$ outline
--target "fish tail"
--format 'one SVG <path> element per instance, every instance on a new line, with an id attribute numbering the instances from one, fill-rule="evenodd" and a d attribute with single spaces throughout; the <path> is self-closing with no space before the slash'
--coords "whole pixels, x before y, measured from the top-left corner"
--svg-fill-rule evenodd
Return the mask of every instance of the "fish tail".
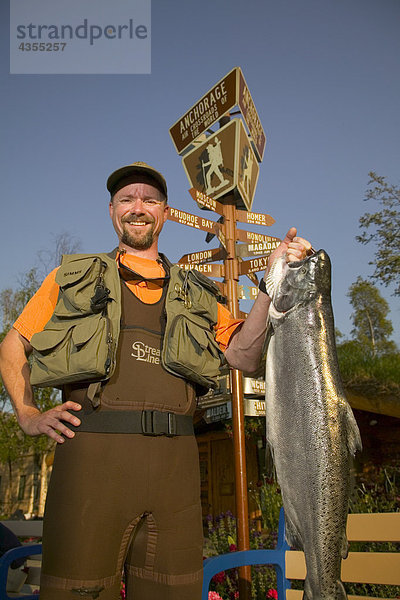
<path id="1" fill-rule="evenodd" d="M 345 590 L 344 586 L 341 580 L 337 580 L 336 583 L 336 589 L 335 600 L 347 600 L 347 594 Z"/>
<path id="2" fill-rule="evenodd" d="M 354 456 L 356 452 L 362 450 L 362 443 L 358 426 L 353 413 L 349 404 L 346 403 L 346 408 L 347 412 L 346 416 L 347 438 L 347 444 L 349 453 Z"/>
<path id="3" fill-rule="evenodd" d="M 349 546 L 346 534 L 344 534 L 342 539 L 341 554 L 342 559 L 346 559 L 348 555 L 348 552 Z"/>

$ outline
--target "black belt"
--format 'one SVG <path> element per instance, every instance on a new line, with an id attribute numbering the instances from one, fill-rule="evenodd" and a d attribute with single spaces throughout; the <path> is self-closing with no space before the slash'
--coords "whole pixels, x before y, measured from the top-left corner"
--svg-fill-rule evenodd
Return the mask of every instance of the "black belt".
<path id="1" fill-rule="evenodd" d="M 193 417 L 188 415 L 181 415 L 169 412 L 163 412 L 155 410 L 131 411 L 102 411 L 84 414 L 80 411 L 69 411 L 81 420 L 81 424 L 75 427 L 69 423 L 65 423 L 70 429 L 76 432 L 111 433 L 124 433 L 139 434 L 151 436 L 156 436 L 165 435 L 169 437 L 185 435 L 194 435 L 193 422 Z"/>

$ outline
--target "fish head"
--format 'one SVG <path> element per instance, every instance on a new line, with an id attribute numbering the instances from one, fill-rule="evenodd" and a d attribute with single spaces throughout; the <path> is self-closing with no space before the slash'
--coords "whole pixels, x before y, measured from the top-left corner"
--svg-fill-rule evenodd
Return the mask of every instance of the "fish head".
<path id="1" fill-rule="evenodd" d="M 287 262 L 285 255 L 280 257 L 275 260 L 268 274 L 265 282 L 267 291 L 277 312 L 281 313 L 286 312 L 298 304 L 306 302 L 314 298 L 321 293 L 330 292 L 330 260 L 327 254 L 324 250 L 319 250 L 318 252 L 300 261 Z"/>

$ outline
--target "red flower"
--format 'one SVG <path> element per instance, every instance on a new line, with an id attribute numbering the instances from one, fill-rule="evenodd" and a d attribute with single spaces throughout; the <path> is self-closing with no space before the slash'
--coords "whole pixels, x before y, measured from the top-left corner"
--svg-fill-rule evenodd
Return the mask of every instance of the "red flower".
<path id="1" fill-rule="evenodd" d="M 226 577 L 225 572 L 223 571 L 213 576 L 212 581 L 217 584 L 220 584 L 224 582 Z"/>
<path id="2" fill-rule="evenodd" d="M 266 595 L 266 598 L 270 598 L 276 600 L 278 599 L 278 595 L 277 590 L 273 589 L 269 589 Z"/>
<path id="3" fill-rule="evenodd" d="M 230 544 L 229 548 L 229 552 L 236 552 L 237 550 L 237 548 L 236 544 Z"/>

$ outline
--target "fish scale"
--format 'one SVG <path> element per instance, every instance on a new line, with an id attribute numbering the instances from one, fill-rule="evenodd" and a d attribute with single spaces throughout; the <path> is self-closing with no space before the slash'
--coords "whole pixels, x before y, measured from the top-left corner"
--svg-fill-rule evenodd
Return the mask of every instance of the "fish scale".
<path id="1" fill-rule="evenodd" d="M 267 289 L 272 301 L 269 313 L 269 327 L 272 331 L 268 346 L 266 364 L 266 409 L 267 437 L 273 456 L 284 505 L 288 543 L 305 553 L 307 571 L 303 597 L 310 600 L 336 600 L 347 598 L 340 577 L 341 559 L 347 554 L 346 525 L 351 485 L 352 459 L 356 450 L 362 448 L 359 431 L 350 407 L 346 399 L 338 367 L 334 334 L 334 323 L 330 297 L 330 260 L 325 251 L 321 250 L 303 261 L 287 263 L 284 256 L 276 260 L 268 276 Z"/>

